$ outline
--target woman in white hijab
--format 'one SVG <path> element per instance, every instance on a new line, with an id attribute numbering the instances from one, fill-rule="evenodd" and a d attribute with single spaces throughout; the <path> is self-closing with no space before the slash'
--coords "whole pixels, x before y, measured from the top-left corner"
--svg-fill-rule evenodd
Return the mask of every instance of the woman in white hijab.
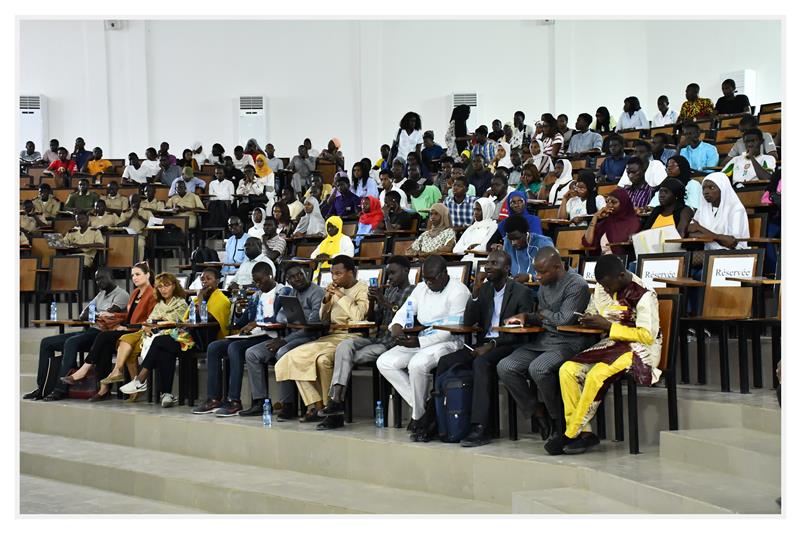
<path id="1" fill-rule="evenodd" d="M 716 172 L 710 174 L 703 179 L 702 186 L 703 199 L 688 227 L 689 237 L 711 237 L 713 241 L 704 245 L 706 250 L 746 248 L 748 243 L 736 240 L 750 238 L 748 219 L 746 210 L 732 187 L 729 179 L 724 173 Z"/>
<path id="2" fill-rule="evenodd" d="M 509 170 L 513 168 L 513 164 L 510 159 L 511 149 L 510 144 L 502 140 L 497 141 L 498 146 L 495 158 L 490 165 L 490 171 L 495 172 L 497 167 L 504 167 Z"/>
<path id="3" fill-rule="evenodd" d="M 263 227 L 264 223 L 264 219 L 266 215 L 265 209 L 260 207 L 256 207 L 251 214 L 251 219 L 254 225 L 247 231 L 248 235 L 261 239 L 264 233 Z"/>
<path id="4" fill-rule="evenodd" d="M 552 160 L 549 155 L 545 154 L 541 141 L 535 139 L 530 142 L 530 149 L 531 157 L 525 161 L 524 166 L 530 164 L 534 165 L 539 171 L 540 175 L 545 175 L 553 170 L 553 165 Z"/>
<path id="5" fill-rule="evenodd" d="M 569 186 L 573 179 L 572 174 L 572 166 L 570 161 L 566 159 L 559 159 L 556 163 L 554 170 L 557 174 L 559 171 L 559 167 L 561 167 L 561 171 L 556 180 L 551 187 L 549 192 L 548 201 L 550 205 L 560 205 L 562 199 L 565 193 L 569 190 Z"/>
<path id="6" fill-rule="evenodd" d="M 497 230 L 497 221 L 492 218 L 496 208 L 494 202 L 491 198 L 478 198 L 475 203 L 473 212 L 474 222 L 466 228 L 453 249 L 453 253 L 458 254 L 465 254 L 471 251 L 487 251 L 488 242 Z M 477 259 L 474 255 L 468 254 L 463 257 L 462 261 L 473 261 L 474 267 L 477 268 Z"/>
<path id="7" fill-rule="evenodd" d="M 304 208 L 305 212 L 299 221 L 293 236 L 296 237 L 308 235 L 324 235 L 326 227 L 325 222 L 320 209 L 318 200 L 312 195 L 305 199 Z"/>

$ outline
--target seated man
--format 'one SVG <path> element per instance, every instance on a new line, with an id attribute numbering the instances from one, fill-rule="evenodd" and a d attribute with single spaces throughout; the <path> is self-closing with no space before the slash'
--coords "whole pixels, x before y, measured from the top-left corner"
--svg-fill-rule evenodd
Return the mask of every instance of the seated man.
<path id="1" fill-rule="evenodd" d="M 388 260 L 384 274 L 386 278 L 386 289 L 383 293 L 379 287 L 370 286 L 368 290 L 369 298 L 374 305 L 374 322 L 387 330 L 378 329 L 378 337 L 360 337 L 344 340 L 336 348 L 331 389 L 329 393 L 330 399 L 327 406 L 317 414 L 328 417 L 316 427 L 321 430 L 334 429 L 344 426 L 344 401 L 346 387 L 354 365 L 375 361 L 377 357 L 396 344 L 388 328 L 396 312 L 401 309 L 414 288 L 408 281 L 410 262 L 403 256 L 393 256 Z"/>
<path id="2" fill-rule="evenodd" d="M 545 448 L 549 454 L 582 453 L 599 442 L 598 436 L 584 430 L 594 415 L 609 385 L 622 373 L 630 371 L 639 385 L 652 385 L 658 381 L 661 371 L 657 368 L 661 355 L 661 336 L 657 294 L 651 289 L 647 289 L 641 279 L 629 272 L 617 256 L 605 254 L 596 263 L 595 274 L 598 284 L 584 315 L 580 319 L 581 325 L 607 332 L 600 342 L 572 357 L 561 366 L 559 374 L 566 426 L 566 430 L 546 443 Z"/>
<path id="3" fill-rule="evenodd" d="M 608 153 L 600 167 L 597 184 L 613 184 L 618 182 L 626 169 L 627 157 L 624 152 L 624 139 L 615 133 L 607 136 L 606 142 L 608 143 Z"/>
<path id="4" fill-rule="evenodd" d="M 452 189 L 453 195 L 445 198 L 443 203 L 448 209 L 453 227 L 456 228 L 464 228 L 473 223 L 473 216 L 474 206 L 476 198 L 467 194 L 468 180 L 463 176 L 459 176 L 453 180 L 453 184 Z"/>
<path id="5" fill-rule="evenodd" d="M 33 202 L 30 200 L 25 200 L 23 203 L 23 212 L 20 216 L 20 228 L 29 238 L 31 233 L 38 231 L 40 227 L 48 226 L 49 223 L 36 214 Z"/>
<path id="6" fill-rule="evenodd" d="M 680 155 L 686 158 L 689 162 L 691 169 L 696 172 L 709 173 L 713 170 L 706 168 L 716 166 L 719 160 L 719 155 L 715 146 L 700 140 L 700 133 L 699 126 L 695 123 L 683 124 L 683 132 L 685 140 L 685 144 L 680 151 Z"/>
<path id="7" fill-rule="evenodd" d="M 281 199 L 286 204 L 289 209 L 290 217 L 293 221 L 297 220 L 303 214 L 304 204 L 298 200 L 296 196 L 294 187 L 287 185 L 281 190 Z"/>
<path id="8" fill-rule="evenodd" d="M 75 215 L 76 226 L 67 232 L 64 238 L 64 242 L 71 246 L 75 246 L 77 251 L 83 258 L 83 267 L 88 268 L 93 266 L 97 248 L 105 246 L 105 239 L 100 231 L 89 226 L 89 215 L 83 211 Z"/>
<path id="9" fill-rule="evenodd" d="M 140 197 L 138 193 L 134 193 L 130 199 L 130 205 L 128 210 L 119 215 L 117 225 L 117 227 L 126 227 L 131 229 L 138 235 L 137 242 L 139 258 L 144 260 L 145 254 L 146 238 L 142 232 L 147 226 L 149 220 L 153 215 L 151 211 L 142 207 Z"/>
<path id="10" fill-rule="evenodd" d="M 437 186 L 430 185 L 426 185 L 421 176 L 419 166 L 415 163 L 409 163 L 409 178 L 403 186 L 403 190 L 407 192 L 410 208 L 418 213 L 423 220 L 427 220 L 431 206 L 441 201 L 442 193 Z"/>
<path id="11" fill-rule="evenodd" d="M 757 180 L 764 180 L 768 181 L 772 179 L 772 174 L 776 166 L 776 159 L 771 155 L 761 153 L 761 148 L 764 140 L 762 131 L 756 127 L 745 132 L 743 136 L 746 150 L 743 154 L 733 157 L 728 164 L 722 171 L 730 178 L 735 188 L 743 187 L 748 181 Z"/>
<path id="12" fill-rule="evenodd" d="M 235 272 L 235 276 L 232 282 L 226 288 L 230 290 L 238 290 L 239 287 L 249 286 L 256 282 L 252 272 L 254 268 L 259 262 L 263 262 L 269 265 L 271 272 L 277 272 L 273 262 L 267 255 L 262 252 L 262 240 L 256 237 L 248 237 L 244 243 L 245 258 Z"/>
<path id="13" fill-rule="evenodd" d="M 155 182 L 170 186 L 177 181 L 181 181 L 181 167 L 178 166 L 170 162 L 170 155 L 163 153 L 158 157 L 158 169 L 151 179 Z M 148 164 L 145 161 L 144 165 L 150 167 L 152 163 Z M 149 159 L 149 148 L 148 150 L 148 161 Z"/>
<path id="14" fill-rule="evenodd" d="M 274 338 L 255 345 L 246 350 L 245 355 L 252 396 L 252 405 L 248 410 L 238 412 L 240 416 L 261 416 L 264 399 L 268 398 L 265 366 L 274 359 L 280 360 L 283 356 L 294 348 L 312 341 L 319 336 L 318 331 L 306 329 L 291 330 L 284 338 Z M 281 296 L 297 297 L 302 308 L 307 324 L 319 323 L 320 317 L 320 309 L 324 295 L 323 289 L 310 281 L 310 275 L 300 264 L 294 263 L 285 272 L 285 279 L 290 284 L 279 292 L 276 304 L 276 321 L 284 324 L 288 322 L 285 311 L 281 308 Z M 291 380 L 278 382 L 279 390 L 279 398 L 282 409 L 275 414 L 278 421 L 284 421 L 296 417 L 296 406 L 291 402 L 296 388 Z M 273 406 L 278 409 L 277 401 Z"/>
<path id="15" fill-rule="evenodd" d="M 633 156 L 627 161 L 625 178 L 628 184 L 622 187 L 628 194 L 635 209 L 646 208 L 658 189 L 649 185 L 645 178 L 645 174 L 643 170 L 644 162 L 639 157 Z M 657 162 L 650 162 L 651 167 L 655 164 L 661 164 Z"/>
<path id="16" fill-rule="evenodd" d="M 536 312 L 517 315 L 508 320 L 509 324 L 535 325 L 543 327 L 545 331 L 539 333 L 533 341 L 517 348 L 497 365 L 498 375 L 517 403 L 525 418 L 536 416 L 541 436 L 545 439 L 551 435 L 556 427 L 563 428 L 563 420 L 557 375 L 558 369 L 565 360 L 593 343 L 595 339 L 588 335 L 557 332 L 557 326 L 576 324 L 577 319 L 575 313 L 586 308 L 590 298 L 588 283 L 576 271 L 567 271 L 557 250 L 552 247 L 542 247 L 535 255 L 534 266 L 540 286 L 538 292 L 538 307 Z M 544 401 L 544 406 L 537 399 L 537 390 Z M 529 379 L 534 387 L 528 386 Z"/>
<path id="17" fill-rule="evenodd" d="M 101 325 L 96 323 L 86 329 L 43 338 L 40 343 L 37 377 L 37 389 L 24 395 L 23 399 L 51 401 L 60 400 L 66 395 L 67 387 L 61 380 L 76 364 L 78 352 L 88 352 L 101 329 Z M 98 314 L 102 312 L 115 313 L 121 312 L 126 309 L 129 297 L 128 293 L 116 285 L 112 279 L 110 270 L 99 268 L 94 277 L 98 293 L 77 318 L 81 320 L 88 320 L 88 306 L 94 303 Z M 51 364 L 59 365 L 58 375 L 48 379 L 48 369 Z M 55 388 L 51 391 L 46 389 L 48 380 L 55 384 Z M 60 361 L 55 359 L 55 354 L 59 350 L 62 354 Z"/>
<path id="18" fill-rule="evenodd" d="M 340 175 L 336 180 L 336 189 L 326 202 L 329 207 L 326 213 L 323 208 L 323 214 L 326 218 L 332 216 L 338 216 L 344 219 L 356 219 L 360 211 L 361 199 L 351 191 L 349 180 L 346 175 Z"/>
<path id="19" fill-rule="evenodd" d="M 277 294 L 284 286 L 274 281 L 272 268 L 267 262 L 258 262 L 252 269 L 252 278 L 258 290 L 249 298 L 236 301 L 230 329 L 240 329 L 240 335 L 252 335 L 245 339 L 226 339 L 216 340 L 210 343 L 207 350 L 207 364 L 208 372 L 207 381 L 208 399 L 192 411 L 195 414 L 215 413 L 217 417 L 225 417 L 234 416 L 242 410 L 241 393 L 246 350 L 254 345 L 265 341 L 264 335 L 275 338 L 277 333 L 259 328 L 257 323 L 266 323 L 275 322 L 275 303 Z M 222 358 L 227 355 L 230 369 L 228 376 L 228 398 L 221 402 L 221 374 Z"/>
<path id="20" fill-rule="evenodd" d="M 173 181 L 170 187 L 169 195 L 172 196 L 177 193 L 177 184 L 181 181 L 185 183 L 187 192 L 195 193 L 204 191 L 206 187 L 206 183 L 201 179 L 194 176 L 194 171 L 190 165 L 182 167 L 180 179 Z"/>
<path id="21" fill-rule="evenodd" d="M 58 159 L 49 164 L 45 172 L 53 175 L 63 181 L 63 187 L 70 187 L 70 178 L 78 169 L 74 160 L 70 159 L 69 152 L 66 147 L 60 147 L 58 150 Z"/>
<path id="22" fill-rule="evenodd" d="M 118 215 L 129 209 L 129 200 L 124 196 L 119 194 L 119 184 L 115 181 L 110 181 L 107 186 L 107 194 L 101 198 L 105 203 L 108 212 Z"/>
<path id="23" fill-rule="evenodd" d="M 653 158 L 653 147 L 649 142 L 639 139 L 634 142 L 634 157 L 641 161 L 641 168 L 645 183 L 657 191 L 662 181 L 667 177 L 665 165 L 660 160 Z M 618 183 L 619 188 L 632 184 L 627 175 L 627 164 L 630 164 L 630 158 L 626 165 L 626 169 Z"/>
<path id="24" fill-rule="evenodd" d="M 109 213 L 106 209 L 106 204 L 102 199 L 98 199 L 94 205 L 94 209 L 89 218 L 90 226 L 95 229 L 101 230 L 105 230 L 109 227 L 116 226 L 120 220 L 115 214 Z"/>
<path id="25" fill-rule="evenodd" d="M 522 283 L 531 283 L 534 279 L 535 270 L 533 264 L 533 259 L 540 248 L 553 246 L 553 241 L 548 237 L 530 232 L 529 222 L 520 215 L 512 215 L 504 221 L 506 234 L 503 240 L 503 249 L 511 258 L 510 272 L 513 279 Z"/>
<path id="26" fill-rule="evenodd" d="M 141 209 L 145 209 L 151 212 L 156 211 L 162 211 L 167 207 L 163 201 L 156 199 L 156 187 L 152 184 L 148 184 L 144 186 L 144 197 L 141 201 L 140 205 Z"/>
<path id="27" fill-rule="evenodd" d="M 26 141 L 26 148 L 20 152 L 20 164 L 28 166 L 33 165 L 42 161 L 42 156 L 39 152 L 35 150 L 35 143 L 32 141 Z"/>
<path id="28" fill-rule="evenodd" d="M 87 212 L 93 208 L 95 202 L 100 198 L 97 194 L 89 191 L 89 182 L 87 178 L 82 178 L 78 181 L 77 192 L 70 193 L 64 205 L 64 211 L 81 212 L 79 211 Z"/>
<path id="29" fill-rule="evenodd" d="M 170 197 L 166 203 L 165 209 L 175 209 L 178 215 L 188 217 L 188 229 L 192 230 L 197 227 L 197 216 L 194 209 L 206 209 L 200 198 L 200 197 L 193 193 L 187 191 L 186 184 L 183 180 L 177 180 L 176 190 L 176 194 Z"/>
<path id="30" fill-rule="evenodd" d="M 741 117 L 738 128 L 742 135 L 731 148 L 724 160 L 719 164 L 724 167 L 736 156 L 745 154 L 747 151 L 744 140 L 744 133 L 751 129 L 758 128 L 758 120 L 752 115 L 748 114 Z M 763 139 L 760 151 L 760 155 L 769 155 L 773 157 L 777 160 L 779 159 L 775 141 L 769 132 L 764 131 L 762 134 Z"/>
<path id="31" fill-rule="evenodd" d="M 463 447 L 480 446 L 489 443 L 491 436 L 491 407 L 493 400 L 491 396 L 497 364 L 513 352 L 520 340 L 520 335 L 495 332 L 492 328 L 503 325 L 511 317 L 530 313 L 532 304 L 528 288 L 510 278 L 510 257 L 503 251 L 495 250 L 490 253 L 485 264 L 486 279 L 480 286 L 476 283 L 471 300 L 467 302 L 464 318 L 464 325 L 475 325 L 483 329 L 478 335 L 478 344 L 471 349 L 464 348 L 441 358 L 438 363 L 437 376 L 455 365 L 466 365 L 473 369 L 473 385 L 471 419 L 471 432 L 460 442 Z"/>
<path id="32" fill-rule="evenodd" d="M 309 408 L 301 422 L 315 422 L 323 420 L 317 413 L 327 402 L 327 392 L 330 388 L 335 350 L 342 341 L 360 336 L 355 333 L 350 333 L 345 330 L 335 330 L 315 341 L 293 349 L 280 358 L 275 366 L 276 381 L 294 380 L 304 402 Z M 323 322 L 330 322 L 332 326 L 342 326 L 350 322 L 364 321 L 368 308 L 367 285 L 357 280 L 353 259 L 343 255 L 338 255 L 331 260 L 331 271 L 332 281 L 326 288 L 320 311 L 320 317 Z"/>
<path id="33" fill-rule="evenodd" d="M 87 173 L 93 176 L 100 176 L 109 170 L 113 170 L 113 166 L 111 162 L 103 158 L 103 150 L 99 147 L 95 147 L 92 152 L 92 156 L 84 165 L 81 169 L 81 172 Z"/>
<path id="34" fill-rule="evenodd" d="M 123 171 L 122 176 L 123 183 L 134 183 L 143 184 L 148 182 L 148 178 L 153 175 L 153 170 L 147 166 L 143 165 L 137 154 L 134 151 L 128 154 L 129 163 Z"/>
<path id="35" fill-rule="evenodd" d="M 401 208 L 401 195 L 402 191 L 390 190 L 385 194 L 385 200 L 382 211 L 383 215 L 384 228 L 390 231 L 395 230 L 410 230 L 413 224 L 412 217 L 410 213 Z"/>
<path id="36" fill-rule="evenodd" d="M 43 217 L 45 219 L 54 219 L 61 209 L 61 204 L 52 194 L 52 189 L 50 185 L 46 183 L 42 183 L 38 189 L 38 197 L 33 200 L 34 211 L 36 215 Z"/>
<path id="37" fill-rule="evenodd" d="M 263 253 L 274 262 L 280 262 L 281 258 L 285 252 L 287 245 L 285 237 L 277 233 L 277 223 L 274 217 L 265 217 L 263 224 L 263 229 L 264 233 L 261 238 L 263 246 Z"/>
<path id="38" fill-rule="evenodd" d="M 448 332 L 433 329 L 433 325 L 458 325 L 462 323 L 466 304 L 470 297 L 469 289 L 459 280 L 451 279 L 447 271 L 445 259 L 435 255 L 427 258 L 422 268 L 423 284 L 417 285 L 408 298 L 405 305 L 397 310 L 389 327 L 396 345 L 378 358 L 376 365 L 382 374 L 412 409 L 412 420 L 408 428 L 416 433 L 425 408 L 425 404 L 431 385 L 431 371 L 443 355 L 454 352 L 463 346 L 462 339 Z M 409 309 L 419 323 L 428 328 L 416 336 L 406 335 L 403 331 Z"/>
<path id="39" fill-rule="evenodd" d="M 249 237 L 244 231 L 244 226 L 239 216 L 231 216 L 228 220 L 228 227 L 231 234 L 227 240 L 225 247 L 226 256 L 225 263 L 240 264 L 246 259 L 245 244 Z M 238 267 L 230 265 L 225 265 L 220 272 L 224 275 L 232 274 L 236 272 Z"/>

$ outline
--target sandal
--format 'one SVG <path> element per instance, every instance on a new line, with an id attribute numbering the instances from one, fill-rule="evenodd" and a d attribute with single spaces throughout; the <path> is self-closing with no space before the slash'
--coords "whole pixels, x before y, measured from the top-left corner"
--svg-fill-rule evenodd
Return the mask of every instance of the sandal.
<path id="1" fill-rule="evenodd" d="M 100 384 L 103 385 L 111 385 L 111 384 L 124 381 L 124 375 L 120 374 L 119 375 L 103 378 L 105 379 L 100 380 Z"/>
<path id="2" fill-rule="evenodd" d="M 138 398 L 140 393 L 136 392 L 128 396 L 129 397 L 124 400 L 125 403 L 134 403 L 138 401 Z"/>

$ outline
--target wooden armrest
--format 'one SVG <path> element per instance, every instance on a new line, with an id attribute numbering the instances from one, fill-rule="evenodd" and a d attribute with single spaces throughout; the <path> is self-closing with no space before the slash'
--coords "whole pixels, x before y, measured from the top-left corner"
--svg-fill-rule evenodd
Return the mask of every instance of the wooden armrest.
<path id="1" fill-rule="evenodd" d="M 383 260 L 384 256 L 367 257 L 363 256 L 356 256 L 352 258 L 354 262 L 363 261 L 378 261 Z"/>
<path id="2" fill-rule="evenodd" d="M 559 331 L 576 333 L 587 334 L 602 334 L 605 332 L 602 330 L 593 328 L 589 328 L 580 326 L 574 326 L 568 325 L 566 326 L 558 326 L 557 329 Z"/>
<path id="3" fill-rule="evenodd" d="M 663 283 L 669 286 L 680 287 L 704 287 L 705 283 L 701 281 L 696 280 L 692 278 L 666 278 L 656 277 L 652 279 L 654 281 Z"/>
<path id="4" fill-rule="evenodd" d="M 733 281 L 741 283 L 743 285 L 753 286 L 774 285 L 781 285 L 781 280 L 777 279 L 762 277 L 753 277 L 749 278 L 743 277 L 726 277 L 725 279 L 729 281 Z"/>
<path id="5" fill-rule="evenodd" d="M 285 326 L 289 329 L 316 331 L 320 330 L 325 329 L 326 325 L 320 323 L 318 324 L 309 324 L 305 325 L 301 324 L 288 324 Z"/>
<path id="6" fill-rule="evenodd" d="M 667 243 L 701 243 L 703 244 L 713 242 L 713 239 L 706 237 L 687 237 L 689 238 L 669 239 L 664 240 Z"/>
<path id="7" fill-rule="evenodd" d="M 331 330 L 336 331 L 345 331 L 368 330 L 377 326 L 374 322 L 358 322 L 360 323 L 336 324 L 332 324 L 330 327 Z"/>
<path id="8" fill-rule="evenodd" d="M 257 323 L 257 327 L 268 330 L 281 330 L 286 329 L 287 325 L 282 323 Z"/>
<path id="9" fill-rule="evenodd" d="M 466 334 L 477 333 L 483 330 L 481 328 L 473 326 L 455 325 L 438 325 L 432 327 L 437 330 L 444 331 L 456 334 Z"/>
<path id="10" fill-rule="evenodd" d="M 492 328 L 492 330 L 504 333 L 515 334 L 522 334 L 539 333 L 544 331 L 544 328 L 540 326 L 529 326 L 517 327 L 501 326 L 497 326 Z"/>
<path id="11" fill-rule="evenodd" d="M 741 239 L 736 239 L 737 242 L 744 242 L 760 244 L 780 244 L 781 240 L 780 238 L 755 237 L 754 237 L 747 238 Z"/>

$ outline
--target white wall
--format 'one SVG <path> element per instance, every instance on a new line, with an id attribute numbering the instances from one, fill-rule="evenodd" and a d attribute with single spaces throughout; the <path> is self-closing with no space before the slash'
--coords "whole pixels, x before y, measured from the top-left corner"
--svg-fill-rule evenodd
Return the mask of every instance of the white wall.
<path id="1" fill-rule="evenodd" d="M 307 135 L 320 150 L 331 136 L 340 136 L 348 163 L 361 156 L 378 157 L 378 145 L 391 142 L 402 113 L 411 109 L 421 114 L 424 129 L 432 129 L 443 143 L 452 92 L 473 91 L 479 94 L 479 108 L 470 119 L 470 129 L 494 119 L 511 120 L 514 110 L 524 109 L 531 124 L 542 112 L 567 113 L 572 123 L 580 111 L 592 113 L 602 104 L 618 116 L 625 96 L 637 95 L 649 116 L 656 112 L 655 99 L 664 92 L 678 108 L 687 82 L 699 82 L 702 96 L 719 97 L 719 73 L 748 68 L 757 71 L 757 92 L 749 95 L 753 103 L 783 100 L 781 25 L 776 21 L 558 21 L 552 25 L 529 21 L 127 21 L 121 30 L 105 32 L 102 21 L 20 21 L 20 94 L 43 94 L 49 98 L 49 137 L 56 137 L 69 147 L 76 136 L 84 136 L 89 146 L 101 145 L 108 157 L 121 157 L 167 140 L 174 154 L 199 139 L 209 153 L 212 142 L 221 142 L 230 153 L 238 140 L 233 108 L 239 95 L 264 94 L 269 100 L 267 139 L 277 146 L 278 155 L 290 156 Z M 52 65 L 56 59 L 71 67 L 68 75 L 54 76 Z"/>

